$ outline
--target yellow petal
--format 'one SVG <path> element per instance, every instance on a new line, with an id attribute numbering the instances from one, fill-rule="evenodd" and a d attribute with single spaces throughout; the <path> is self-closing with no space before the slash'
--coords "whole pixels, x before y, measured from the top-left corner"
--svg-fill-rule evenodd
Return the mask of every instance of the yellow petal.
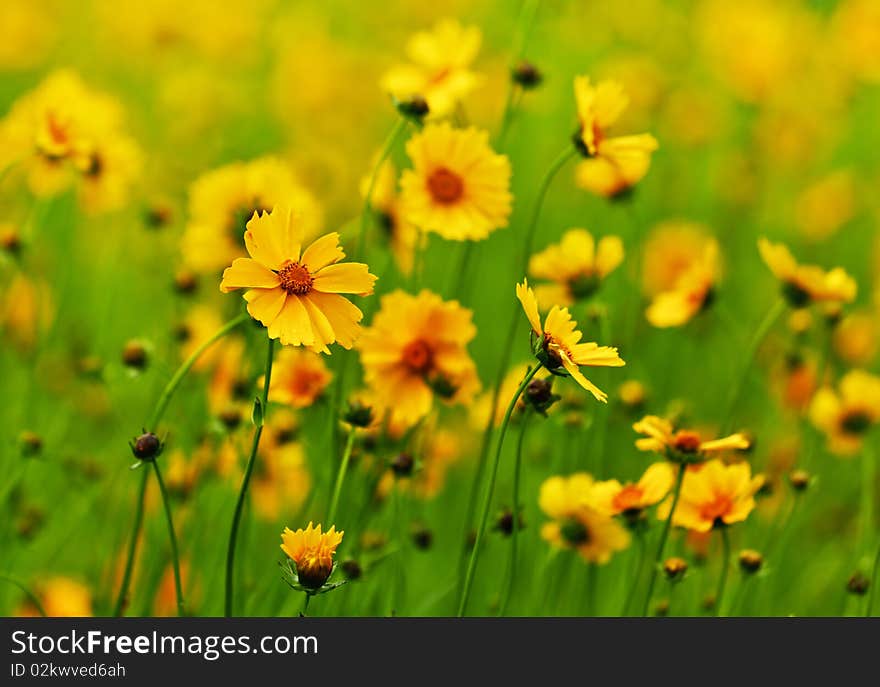
<path id="1" fill-rule="evenodd" d="M 543 332 L 538 311 L 537 302 L 533 292 L 529 287 L 526 278 L 523 283 L 516 285 L 516 293 L 517 297 L 521 303 L 533 331 L 537 337 L 543 336 Z"/>
<path id="2" fill-rule="evenodd" d="M 578 384 L 588 391 L 600 402 L 607 403 L 607 395 L 586 378 L 580 371 L 576 364 L 575 364 L 563 354 L 561 358 L 563 366 L 566 370 Z"/>
<path id="3" fill-rule="evenodd" d="M 377 277 L 369 273 L 369 269 L 366 264 L 358 263 L 343 263 L 326 266 L 314 275 L 313 289 L 319 291 L 327 293 L 348 293 L 364 295 L 371 294 Z"/>
<path id="4" fill-rule="evenodd" d="M 292 294 L 286 301 L 284 306 L 274 321 L 269 327 L 269 336 L 273 338 L 279 338 L 283 345 L 296 345 L 313 346 L 315 338 L 310 319 L 299 297 Z"/>
<path id="5" fill-rule="evenodd" d="M 300 263 L 307 267 L 312 274 L 316 273 L 324 267 L 337 262 L 346 256 L 339 243 L 339 233 L 333 232 L 322 237 L 313 242 L 303 253 L 301 258 Z"/>
<path id="6" fill-rule="evenodd" d="M 238 258 L 233 261 L 232 266 L 225 268 L 220 286 L 220 290 L 225 293 L 241 288 L 272 288 L 279 285 L 279 280 L 276 274 L 256 260 L 248 258 Z"/>
<path id="7" fill-rule="evenodd" d="M 329 294 L 313 291 L 307 296 L 325 315 L 335 333 L 336 341 L 346 349 L 351 349 L 361 330 L 359 323 L 363 317 L 362 311 L 345 298 L 337 294 Z"/>
<path id="8" fill-rule="evenodd" d="M 246 292 L 245 298 L 248 302 L 247 309 L 253 318 L 258 320 L 265 326 L 269 326 L 274 322 L 285 303 L 288 294 L 281 288 L 274 289 L 254 289 Z"/>

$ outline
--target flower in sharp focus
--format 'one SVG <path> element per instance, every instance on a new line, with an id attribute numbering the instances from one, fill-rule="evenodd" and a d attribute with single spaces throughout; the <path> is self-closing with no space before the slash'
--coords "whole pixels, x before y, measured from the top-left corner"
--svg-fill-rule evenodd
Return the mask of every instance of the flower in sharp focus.
<path id="1" fill-rule="evenodd" d="M 615 520 L 591 506 L 591 496 L 595 483 L 588 473 L 575 473 L 568 477 L 554 476 L 544 481 L 540 488 L 539 503 L 541 510 L 553 520 L 544 524 L 541 529 L 541 537 L 555 546 L 577 550 L 584 560 L 599 564 L 608 563 L 615 552 L 626 549 L 630 542 L 630 534 Z"/>
<path id="2" fill-rule="evenodd" d="M 282 344 L 301 345 L 318 352 L 329 353 L 328 345 L 335 342 L 350 350 L 359 332 L 362 312 L 341 294 L 370 295 L 377 276 L 369 273 L 367 265 L 360 263 L 339 263 L 346 256 L 339 244 L 339 234 L 335 232 L 322 236 L 302 251 L 303 230 L 299 217 L 288 208 L 277 208 L 270 213 L 255 214 L 248 223 L 244 236 L 249 258 L 236 258 L 223 274 L 220 290 L 225 293 L 238 289 L 247 289 L 244 294 L 249 314 L 267 327 L 269 337 L 280 339 Z"/>
<path id="3" fill-rule="evenodd" d="M 441 117 L 450 114 L 461 99 L 478 87 L 482 79 L 470 69 L 479 51 L 481 40 L 480 30 L 476 27 L 464 27 L 452 19 L 439 21 L 432 30 L 419 32 L 412 36 L 405 49 L 410 62 L 392 67 L 382 77 L 381 88 L 403 101 L 419 95 L 428 102 L 429 116 Z"/>
<path id="4" fill-rule="evenodd" d="M 615 479 L 595 483 L 591 495 L 591 502 L 596 509 L 611 516 L 622 514 L 635 514 L 662 501 L 667 495 L 672 487 L 675 479 L 675 470 L 669 462 L 657 462 L 648 467 L 638 482 L 622 484 Z"/>
<path id="5" fill-rule="evenodd" d="M 269 389 L 269 401 L 287 404 L 295 408 L 303 408 L 312 405 L 323 393 L 333 376 L 327 368 L 321 356 L 309 350 L 285 348 L 280 351 L 275 361 Z"/>
<path id="6" fill-rule="evenodd" d="M 743 433 L 736 433 L 726 437 L 712 440 L 705 440 L 695 431 L 687 429 L 675 429 L 669 420 L 650 415 L 633 424 L 633 430 L 646 436 L 636 440 L 635 445 L 639 450 L 655 452 L 677 462 L 698 462 L 715 453 L 733 450 L 745 450 L 751 445 L 748 439 Z"/>
<path id="7" fill-rule="evenodd" d="M 456 301 L 445 301 L 426 289 L 414 296 L 398 290 L 382 297 L 380 309 L 358 342 L 366 382 L 380 411 L 377 416 L 381 417 L 387 411 L 391 413 L 392 423 L 401 422 L 410 426 L 429 413 L 435 396 L 448 403 L 469 403 L 480 385 L 475 366 L 466 347 L 476 334 L 471 312 Z"/>
<path id="8" fill-rule="evenodd" d="M 880 423 L 880 378 L 862 370 L 851 370 L 841 379 L 836 390 L 826 387 L 819 389 L 811 402 L 809 413 L 812 423 L 826 435 L 829 449 L 838 455 L 853 455 L 861 449 L 866 435 L 875 424 Z"/>
<path id="9" fill-rule="evenodd" d="M 551 245 L 531 257 L 528 271 L 532 277 L 549 281 L 553 284 L 540 284 L 535 287 L 536 296 L 541 306 L 547 308 L 554 304 L 569 306 L 580 300 L 591 296 L 599 287 L 604 279 L 622 263 L 624 255 L 623 243 L 618 236 L 604 236 L 596 242 L 588 230 L 577 228 L 566 232 L 559 243 Z"/>
<path id="10" fill-rule="evenodd" d="M 335 531 L 335 526 L 331 526 L 327 533 L 322 533 L 321 523 L 314 527 L 311 521 L 306 528 L 293 531 L 286 527 L 282 535 L 281 548 L 295 565 L 299 583 L 309 589 L 319 589 L 328 579 L 333 569 L 333 559 L 336 549 L 343 539 L 344 531 Z"/>
<path id="11" fill-rule="evenodd" d="M 773 243 L 762 237 L 757 243 L 762 258 L 776 278 L 782 283 L 782 292 L 791 307 L 801 307 L 816 302 L 824 302 L 840 304 L 852 302 L 856 297 L 857 285 L 853 278 L 840 267 L 827 271 L 815 265 L 799 265 L 785 244 Z"/>
<path id="12" fill-rule="evenodd" d="M 582 366 L 603 366 L 618 367 L 626 364 L 619 356 L 616 348 L 601 346 L 593 342 L 581 343 L 582 333 L 577 330 L 577 323 L 573 321 L 567 308 L 554 305 L 550 310 L 542 326 L 534 293 L 525 279 L 522 284 L 516 284 L 516 294 L 523 307 L 537 341 L 537 357 L 552 373 L 562 369 L 574 378 L 579 385 L 591 393 L 598 401 L 607 402 L 607 395 L 586 378 L 579 369 Z"/>
<path id="13" fill-rule="evenodd" d="M 609 136 L 609 131 L 629 104 L 629 100 L 619 83 L 606 80 L 593 85 L 588 76 L 577 76 L 574 83 L 579 125 L 576 143 L 587 158 L 579 163 L 575 173 L 576 183 L 588 191 L 607 197 L 615 197 L 630 189 L 646 175 L 651 163 L 651 155 L 658 147 L 658 141 L 651 134 L 643 134 L 620 136 Z"/>
<path id="14" fill-rule="evenodd" d="M 404 219 L 425 231 L 432 231 L 449 240 L 478 240 L 486 238 L 493 230 L 507 225 L 511 210 L 512 196 L 509 190 L 511 169 L 508 157 L 493 152 L 488 142 L 488 134 L 475 128 L 455 129 L 447 123 L 428 125 L 407 142 L 406 149 L 414 167 L 403 172 L 401 179 L 401 211 Z"/>
<path id="15" fill-rule="evenodd" d="M 654 327 L 663 328 L 684 325 L 711 303 L 714 287 L 718 279 L 719 271 L 718 243 L 712 238 L 706 240 L 702 253 L 677 279 L 671 289 L 656 294 L 646 311 L 646 318 Z"/>
<path id="16" fill-rule="evenodd" d="M 688 466 L 685 474 L 678 503 L 672 517 L 672 524 L 697 532 L 707 532 L 718 525 L 729 525 L 745 520 L 755 507 L 754 495 L 764 483 L 763 475 L 752 476 L 749 464 L 745 462 L 728 465 L 716 459 L 697 466 Z M 671 502 L 665 501 L 658 510 L 658 517 L 663 520 L 669 517 Z"/>

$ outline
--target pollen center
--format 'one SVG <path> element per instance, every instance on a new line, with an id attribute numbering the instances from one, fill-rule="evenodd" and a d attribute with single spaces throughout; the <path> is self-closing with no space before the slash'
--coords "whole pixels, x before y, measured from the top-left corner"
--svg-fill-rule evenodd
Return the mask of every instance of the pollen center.
<path id="1" fill-rule="evenodd" d="M 424 340 L 418 339 L 408 343 L 404 348 L 402 354 L 402 360 L 412 372 L 424 373 L 431 367 L 433 356 L 431 349 Z"/>
<path id="2" fill-rule="evenodd" d="M 716 495 L 713 500 L 703 505 L 700 512 L 702 518 L 706 520 L 716 521 L 729 513 L 733 505 L 732 501 L 727 495 Z"/>
<path id="3" fill-rule="evenodd" d="M 627 485 L 613 498 L 613 506 L 621 512 L 636 509 L 640 506 L 643 494 L 641 488 L 636 485 Z"/>
<path id="4" fill-rule="evenodd" d="M 444 167 L 439 167 L 428 177 L 427 184 L 429 190 L 434 200 L 438 203 L 446 205 L 455 203 L 462 197 L 464 190 L 464 186 L 461 177 L 457 174 Z"/>
<path id="5" fill-rule="evenodd" d="M 699 449 L 701 442 L 700 436 L 696 432 L 683 430 L 676 433 L 673 439 L 673 445 L 675 449 L 683 453 L 696 453 Z"/>
<path id="6" fill-rule="evenodd" d="M 302 295 L 308 293 L 311 289 L 314 281 L 307 268 L 299 263 L 287 260 L 278 272 L 281 288 L 288 293 L 293 294 Z"/>

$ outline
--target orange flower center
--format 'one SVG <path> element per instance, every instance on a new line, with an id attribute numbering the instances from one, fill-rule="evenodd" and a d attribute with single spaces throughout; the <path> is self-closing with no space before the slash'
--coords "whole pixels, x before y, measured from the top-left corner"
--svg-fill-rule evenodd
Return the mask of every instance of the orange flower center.
<path id="1" fill-rule="evenodd" d="M 429 83 L 433 85 L 437 85 L 443 82 L 449 76 L 451 72 L 451 68 L 447 67 L 444 67 L 431 76 Z"/>
<path id="2" fill-rule="evenodd" d="M 707 502 L 701 507 L 700 512 L 701 517 L 705 520 L 713 521 L 713 523 L 729 513 L 732 509 L 733 503 L 729 496 L 721 494 L 717 494 L 712 501 Z"/>
<path id="3" fill-rule="evenodd" d="M 315 396 L 321 391 L 324 381 L 323 375 L 318 372 L 304 371 L 296 375 L 291 382 L 291 390 L 295 396 L 302 398 L 303 397 L 309 398 Z"/>
<path id="4" fill-rule="evenodd" d="M 626 485 L 614 498 L 612 504 L 615 510 L 622 512 L 640 508 L 643 495 L 643 490 L 636 485 Z"/>
<path id="5" fill-rule="evenodd" d="M 63 145 L 69 142 L 69 131 L 59 120 L 55 113 L 49 113 L 47 117 L 47 128 L 53 144 Z"/>
<path id="6" fill-rule="evenodd" d="M 314 281 L 307 268 L 299 263 L 288 260 L 283 265 L 277 273 L 279 277 L 281 288 L 290 294 L 302 295 L 308 293 L 311 289 Z"/>
<path id="7" fill-rule="evenodd" d="M 676 433 L 673 438 L 673 448 L 682 453 L 694 453 L 698 452 L 701 442 L 700 436 L 696 432 L 685 430 L 681 430 Z"/>
<path id="8" fill-rule="evenodd" d="M 424 340 L 418 339 L 408 343 L 404 348 L 402 354 L 403 361 L 410 370 L 417 373 L 425 373 L 431 366 L 433 357 L 432 350 Z"/>
<path id="9" fill-rule="evenodd" d="M 428 177 L 427 184 L 429 191 L 436 202 L 445 205 L 456 203 L 462 196 L 464 191 L 464 185 L 461 177 L 457 174 L 444 167 L 439 167 Z"/>

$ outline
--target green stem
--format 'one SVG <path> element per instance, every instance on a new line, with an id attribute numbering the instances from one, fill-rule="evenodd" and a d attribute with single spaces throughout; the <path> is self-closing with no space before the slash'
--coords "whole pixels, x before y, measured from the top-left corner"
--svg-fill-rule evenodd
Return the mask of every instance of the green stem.
<path id="1" fill-rule="evenodd" d="M 46 611 L 36 594 L 29 589 L 26 585 L 16 578 L 8 574 L 0 573 L 0 580 L 6 581 L 16 587 L 24 593 L 42 617 L 47 617 Z"/>
<path id="2" fill-rule="evenodd" d="M 510 598 L 515 586 L 517 569 L 520 502 L 520 491 L 522 460 L 522 454 L 528 423 L 531 414 L 527 409 L 523 416 L 519 439 L 517 444 L 514 471 L 512 508 L 512 524 L 509 571 L 507 583 L 500 606 L 499 615 L 503 617 L 506 613 Z"/>
<path id="3" fill-rule="evenodd" d="M 359 232 L 355 256 L 361 259 L 363 251 L 372 208 L 372 197 L 379 172 L 383 164 L 390 154 L 397 139 L 406 126 L 407 120 L 403 117 L 399 117 L 385 140 L 378 159 L 371 172 L 362 208 Z"/>
<path id="4" fill-rule="evenodd" d="M 117 617 L 121 616 L 124 607 L 127 603 L 127 595 L 132 575 L 137 544 L 143 520 L 145 500 L 145 495 L 149 474 L 147 470 L 142 470 L 137 499 L 134 524 L 132 531 L 121 585 L 115 605 L 113 615 Z"/>
<path id="5" fill-rule="evenodd" d="M 325 527 L 329 527 L 336 521 L 334 520 L 337 511 L 343 483 L 346 475 L 350 460 L 355 437 L 355 429 L 351 427 L 349 432 L 341 462 L 336 479 L 330 502 L 327 519 L 325 523 Z"/>
<path id="6" fill-rule="evenodd" d="M 152 464 L 159 488 L 160 492 L 167 524 L 172 556 L 172 560 L 178 612 L 179 617 L 185 615 L 184 602 L 180 572 L 179 558 L 177 541 L 170 507 L 170 503 L 160 469 L 157 461 L 153 459 Z"/>
<path id="7" fill-rule="evenodd" d="M 660 567 L 662 563 L 666 545 L 674 513 L 678 503 L 684 478 L 686 471 L 686 465 L 679 465 L 679 469 L 674 489 L 672 503 L 669 514 L 664 523 L 658 548 L 654 563 L 651 570 L 647 592 L 643 608 L 642 616 L 647 618 L 649 610 L 651 599 Z"/>
<path id="8" fill-rule="evenodd" d="M 641 530 L 636 530 L 636 541 L 637 547 L 636 560 L 625 602 L 622 613 L 622 617 L 628 617 L 632 603 L 635 597 L 635 594 L 641 574 L 642 567 L 644 562 L 645 548 L 646 548 L 644 536 Z"/>
<path id="9" fill-rule="evenodd" d="M 486 527 L 496 480 L 505 435 L 512 414 L 521 395 L 525 390 L 531 380 L 542 366 L 540 362 L 528 373 L 519 386 L 508 406 L 501 425 L 495 456 L 485 492 L 481 517 L 466 572 L 458 610 L 458 617 L 464 616 L 472 585 L 483 537 Z"/>
<path id="10" fill-rule="evenodd" d="M 722 609 L 723 599 L 727 581 L 730 562 L 730 557 L 731 549 L 727 527 L 722 525 L 720 528 L 723 552 L 722 557 L 722 567 L 720 573 L 718 585 L 715 597 L 715 617 L 723 616 Z"/>
<path id="11" fill-rule="evenodd" d="M 264 382 L 261 396 L 258 401 L 260 405 L 259 412 L 254 414 L 255 427 L 251 449 L 235 508 L 231 527 L 226 560 L 225 603 L 225 617 L 231 617 L 233 610 L 234 568 L 236 544 L 240 520 L 247 494 L 249 484 L 256 460 L 257 453 L 264 424 L 265 414 L 267 410 L 268 398 L 273 363 L 274 345 L 274 339 L 268 337 L 268 343 Z"/>
<path id="12" fill-rule="evenodd" d="M 305 592 L 305 597 L 300 613 L 301 617 L 307 616 L 306 615 L 312 595 L 311 593 Z"/>
<path id="13" fill-rule="evenodd" d="M 862 452 L 862 469 L 860 503 L 860 534 L 858 543 L 860 556 L 868 549 L 873 529 L 874 515 L 874 497 L 876 477 L 876 468 L 873 450 L 865 442 Z"/>
<path id="14" fill-rule="evenodd" d="M 517 24 L 511 69 L 515 69 L 524 56 L 527 40 L 533 26 L 539 3 L 539 0 L 523 0 Z M 496 142 L 496 150 L 503 148 L 512 118 L 516 93 L 523 94 L 516 82 L 511 77 L 508 81 L 508 88 L 500 128 Z"/>
<path id="15" fill-rule="evenodd" d="M 869 579 L 869 586 L 866 604 L 865 617 L 872 617 L 873 603 L 876 587 L 879 582 L 878 580 L 878 572 L 880 572 L 880 546 L 879 544 L 875 555 L 872 568 Z"/>

